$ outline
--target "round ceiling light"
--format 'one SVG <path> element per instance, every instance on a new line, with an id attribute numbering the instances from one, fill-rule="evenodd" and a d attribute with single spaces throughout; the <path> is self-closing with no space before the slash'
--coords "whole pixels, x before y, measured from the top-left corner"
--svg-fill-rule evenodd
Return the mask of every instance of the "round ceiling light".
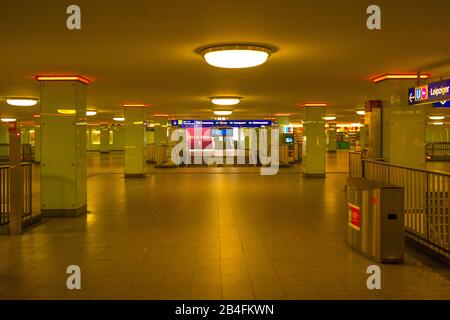
<path id="1" fill-rule="evenodd" d="M 97 111 L 92 110 L 88 110 L 87 112 L 86 110 L 86 115 L 89 116 L 95 116 L 97 113 Z"/>
<path id="2" fill-rule="evenodd" d="M 332 121 L 336 120 L 336 116 L 328 116 L 321 118 L 326 121 Z"/>
<path id="3" fill-rule="evenodd" d="M 240 103 L 241 99 L 240 97 L 212 97 L 211 99 L 212 103 L 216 105 L 227 106 L 236 105 Z"/>
<path id="4" fill-rule="evenodd" d="M 7 123 L 11 122 L 15 122 L 18 120 L 14 118 L 1 118 L 0 120 L 3 122 L 7 122 Z"/>
<path id="5" fill-rule="evenodd" d="M 33 98 L 7 98 L 6 100 L 7 104 L 14 106 L 21 106 L 25 107 L 32 106 L 36 105 L 38 102 L 38 100 Z"/>
<path id="6" fill-rule="evenodd" d="M 215 115 L 220 116 L 230 116 L 233 112 L 229 110 L 215 110 L 214 113 Z"/>
<path id="7" fill-rule="evenodd" d="M 367 113 L 363 110 L 359 110 L 355 112 L 357 113 L 357 114 L 361 116 L 363 116 Z"/>
<path id="8" fill-rule="evenodd" d="M 429 116 L 428 118 L 431 120 L 444 120 L 445 118 L 445 116 L 436 115 L 434 116 Z"/>
<path id="9" fill-rule="evenodd" d="M 241 45 L 226 45 L 222 46 L 215 46 L 203 50 L 202 55 L 207 63 L 213 66 L 223 68 L 248 68 L 258 66 L 266 62 L 272 52 L 269 49 L 261 46 Z"/>
<path id="10" fill-rule="evenodd" d="M 113 120 L 116 121 L 121 122 L 125 121 L 125 118 L 123 117 L 114 117 Z"/>
<path id="11" fill-rule="evenodd" d="M 441 126 L 444 125 L 444 122 L 433 122 L 433 125 L 437 126 Z"/>

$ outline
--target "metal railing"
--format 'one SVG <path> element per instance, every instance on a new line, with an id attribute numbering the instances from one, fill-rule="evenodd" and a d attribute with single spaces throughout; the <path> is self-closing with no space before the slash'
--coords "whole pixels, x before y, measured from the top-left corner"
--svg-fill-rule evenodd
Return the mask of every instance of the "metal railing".
<path id="1" fill-rule="evenodd" d="M 25 162 L 30 162 L 34 161 L 34 147 L 30 144 L 23 144 L 21 145 L 21 149 L 22 161 Z M 0 144 L 0 162 L 5 163 L 9 162 L 9 144 Z"/>
<path id="2" fill-rule="evenodd" d="M 10 177 L 10 165 L 2 165 L 0 168 L 0 226 L 7 226 L 9 223 L 10 201 L 11 180 Z M 23 177 L 24 199 L 23 197 L 24 205 L 24 210 L 22 216 L 22 220 L 24 224 L 27 224 L 28 220 L 31 220 L 32 216 L 32 163 L 23 163 L 21 167 L 23 171 Z"/>
<path id="3" fill-rule="evenodd" d="M 392 184 L 402 186 L 405 191 L 405 230 L 423 242 L 433 250 L 450 257 L 450 223 L 449 219 L 450 205 L 449 197 L 450 187 L 450 174 L 444 172 L 416 169 L 394 165 L 377 160 L 367 159 L 362 159 L 362 177 L 382 183 Z"/>
<path id="4" fill-rule="evenodd" d="M 437 142 L 435 143 L 428 143 L 426 146 L 426 157 L 427 161 L 450 161 L 450 142 Z"/>

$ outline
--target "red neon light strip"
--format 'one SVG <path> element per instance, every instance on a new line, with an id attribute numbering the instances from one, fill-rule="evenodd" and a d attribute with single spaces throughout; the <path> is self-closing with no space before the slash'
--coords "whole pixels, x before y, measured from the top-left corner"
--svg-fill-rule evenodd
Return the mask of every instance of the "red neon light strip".
<path id="1" fill-rule="evenodd" d="M 415 74 L 383 74 L 385 75 L 378 76 L 372 79 L 373 84 L 374 83 L 378 83 L 382 81 L 390 79 L 394 80 L 411 79 L 417 79 L 419 75 Z M 427 79 L 431 77 L 431 74 L 427 73 L 428 74 L 420 74 L 420 79 Z"/>
<path id="2" fill-rule="evenodd" d="M 36 80 L 41 81 L 78 81 L 87 85 L 89 85 L 91 82 L 92 81 L 82 76 L 75 75 L 73 76 L 63 76 L 37 75 L 35 78 Z"/>

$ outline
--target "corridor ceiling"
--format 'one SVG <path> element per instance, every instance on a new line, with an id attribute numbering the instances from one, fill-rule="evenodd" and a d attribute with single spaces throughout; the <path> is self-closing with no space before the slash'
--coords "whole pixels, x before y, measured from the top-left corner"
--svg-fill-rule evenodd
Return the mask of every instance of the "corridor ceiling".
<path id="1" fill-rule="evenodd" d="M 97 120 L 122 114 L 122 103 L 145 103 L 151 105 L 149 114 L 170 114 L 180 118 L 211 118 L 213 106 L 207 97 L 230 95 L 245 97 L 235 109 L 234 118 L 259 118 L 276 114 L 299 114 L 299 104 L 305 101 L 325 101 L 331 104 L 329 112 L 349 120 L 356 117 L 355 111 L 374 95 L 374 85 L 369 81 L 373 76 L 389 72 L 407 72 L 428 71 L 437 77 L 450 76 L 450 0 L 421 1 L 417 0 L 377 0 L 382 16 L 382 30 L 368 30 L 366 26 L 366 9 L 374 1 L 232 0 L 116 0 L 112 1 L 86 0 L 67 1 L 33 0 L 22 1 L 2 0 L 0 4 L 0 98 L 11 96 L 39 96 L 39 84 L 34 79 L 35 74 L 79 74 L 94 80 L 88 90 L 88 106 L 98 110 Z M 257 43 L 277 48 L 266 64 L 255 68 L 236 70 L 214 68 L 206 63 L 196 50 L 207 45 L 226 43 Z M 3 99 L 0 103 L 0 114 L 24 119 L 39 111 L 39 107 L 27 108 L 8 107 Z M 80 5 L 82 29 L 70 31 L 66 27 L 66 8 L 72 4 Z"/>

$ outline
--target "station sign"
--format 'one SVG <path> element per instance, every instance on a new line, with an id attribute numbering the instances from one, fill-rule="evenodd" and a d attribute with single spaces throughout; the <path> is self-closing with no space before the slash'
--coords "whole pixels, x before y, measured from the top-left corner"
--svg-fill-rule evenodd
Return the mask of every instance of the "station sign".
<path id="1" fill-rule="evenodd" d="M 445 101 L 450 99 L 450 79 L 445 80 L 417 87 L 409 88 L 408 93 L 408 101 L 409 105 L 414 105 L 431 103 Z"/>
<path id="2" fill-rule="evenodd" d="M 441 101 L 433 103 L 433 107 L 438 108 L 443 108 L 450 107 L 450 100 L 443 100 L 445 101 Z"/>
<path id="3" fill-rule="evenodd" d="M 272 126 L 272 120 L 226 120 L 222 121 L 218 120 L 172 120 L 171 125 L 177 127 L 185 128 L 200 127 L 229 127 L 234 128 L 245 127 L 258 128 Z"/>

